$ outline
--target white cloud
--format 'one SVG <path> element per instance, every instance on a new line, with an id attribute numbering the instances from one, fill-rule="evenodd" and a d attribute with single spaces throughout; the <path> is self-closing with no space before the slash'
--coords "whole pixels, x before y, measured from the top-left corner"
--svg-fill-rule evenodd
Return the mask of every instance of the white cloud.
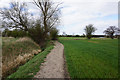
<path id="1" fill-rule="evenodd" d="M 62 16 L 63 14 L 62 20 L 63 24 L 61 24 L 65 26 L 61 27 L 60 26 L 61 33 L 61 35 L 63 31 L 64 31 L 69 34 L 74 34 L 72 33 L 79 34 L 83 34 L 84 30 L 84 27 L 89 24 L 94 24 L 95 28 L 96 26 L 98 30 L 97 30 L 95 34 L 103 34 L 103 31 L 108 27 L 111 25 L 119 26 L 116 24 L 118 24 L 117 19 L 113 20 L 111 16 L 110 18 L 111 15 L 116 15 L 117 17 L 118 13 L 118 3 L 116 2 L 103 2 L 105 1 L 101 2 L 82 2 L 78 1 L 80 2 L 74 2 L 64 3 L 63 6 L 65 6 L 62 10 Z M 61 29 L 62 27 L 62 31 Z"/>
<path id="2" fill-rule="evenodd" d="M 108 26 L 113 25 L 118 26 L 118 20 L 116 19 L 113 20 L 111 16 L 110 18 L 111 15 L 118 15 L 118 1 L 120 0 L 53 0 L 56 2 L 63 2 L 63 4 L 61 6 L 65 7 L 62 10 L 62 18 L 61 16 L 62 21 L 60 22 L 62 22 L 61 26 L 57 27 L 60 29 L 60 33 L 62 33 L 64 31 L 69 34 L 74 34 L 72 33 L 79 34 L 83 34 L 84 32 L 84 27 L 89 24 L 94 24 L 94 26 L 98 29 L 95 34 L 102 34 L 104 29 L 106 29 Z M 29 10 L 28 11 L 35 14 L 35 18 L 39 17 L 39 11 L 37 7 L 36 7 L 31 3 L 30 2 L 34 1 L 32 0 L 0 0 L 0 8 L 7 7 L 9 7 L 9 3 L 12 1 L 20 1 L 20 2 L 24 1 L 28 3 Z M 106 16 L 110 16 L 108 20 Z"/>

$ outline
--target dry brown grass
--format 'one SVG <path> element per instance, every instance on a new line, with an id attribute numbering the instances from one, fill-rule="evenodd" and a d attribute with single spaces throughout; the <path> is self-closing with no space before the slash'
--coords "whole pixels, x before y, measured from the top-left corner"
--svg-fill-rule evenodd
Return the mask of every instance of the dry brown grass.
<path id="1" fill-rule="evenodd" d="M 17 58 L 12 61 L 12 60 L 7 63 L 3 64 L 2 65 L 2 74 L 3 76 L 8 74 L 9 71 L 11 73 L 13 68 L 15 68 L 19 66 L 20 65 L 24 64 L 33 57 L 35 57 L 33 56 L 41 52 L 41 50 L 34 50 L 30 53 L 25 53 L 27 54 L 17 56 Z"/>
<path id="2" fill-rule="evenodd" d="M 41 50 L 39 46 L 33 41 L 29 38 L 27 37 L 23 37 L 25 38 L 20 38 L 16 40 L 17 39 L 13 40 L 12 41 L 12 37 L 11 40 L 7 40 L 5 39 L 3 48 L 3 52 L 2 55 L 3 53 L 2 59 L 3 57 L 2 62 L 2 76 L 5 77 L 14 72 L 16 71 L 13 69 L 17 69 L 19 66 L 24 64 L 33 57 L 35 57 L 33 56 L 41 52 Z M 10 39 L 9 37 L 8 39 Z"/>
<path id="3" fill-rule="evenodd" d="M 22 37 L 24 38 L 18 38 L 20 39 L 16 40 L 16 42 L 20 42 L 27 41 L 31 40 L 31 39 L 27 37 Z"/>

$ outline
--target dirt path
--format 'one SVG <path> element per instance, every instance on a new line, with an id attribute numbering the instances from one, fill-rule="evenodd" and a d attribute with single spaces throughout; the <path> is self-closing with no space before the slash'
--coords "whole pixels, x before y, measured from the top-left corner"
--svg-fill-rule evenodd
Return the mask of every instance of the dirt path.
<path id="1" fill-rule="evenodd" d="M 65 77 L 64 64 L 64 59 L 63 55 L 64 51 L 63 53 L 64 49 L 64 46 L 60 43 L 56 41 L 55 44 L 55 46 L 53 50 L 51 50 L 51 51 L 47 56 L 47 58 L 46 58 L 44 63 L 40 66 L 40 71 L 33 77 L 38 78 L 64 78 Z"/>

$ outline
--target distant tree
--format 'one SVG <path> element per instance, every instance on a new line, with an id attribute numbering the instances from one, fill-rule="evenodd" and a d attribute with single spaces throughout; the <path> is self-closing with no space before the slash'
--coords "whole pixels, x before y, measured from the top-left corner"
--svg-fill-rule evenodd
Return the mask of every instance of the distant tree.
<path id="1" fill-rule="evenodd" d="M 80 35 L 75 35 L 75 37 L 80 37 Z"/>
<path id="2" fill-rule="evenodd" d="M 85 30 L 86 36 L 88 39 L 92 39 L 91 38 L 93 34 L 97 29 L 95 27 L 94 28 L 92 24 L 90 24 L 86 26 L 84 30 Z"/>
<path id="3" fill-rule="evenodd" d="M 108 26 L 110 27 L 106 29 L 103 33 L 104 33 L 112 39 L 114 39 L 114 34 L 119 32 L 120 31 L 118 27 L 117 29 L 115 26 Z"/>
<path id="4" fill-rule="evenodd" d="M 62 35 L 64 36 L 68 36 L 67 35 L 64 31 Z"/>
<path id="5" fill-rule="evenodd" d="M 85 36 L 84 32 L 82 36 L 85 37 Z"/>

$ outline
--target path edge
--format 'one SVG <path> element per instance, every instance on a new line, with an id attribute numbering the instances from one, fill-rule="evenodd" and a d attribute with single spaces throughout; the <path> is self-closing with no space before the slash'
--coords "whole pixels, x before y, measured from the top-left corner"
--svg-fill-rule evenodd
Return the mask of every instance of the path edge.
<path id="1" fill-rule="evenodd" d="M 64 62 L 63 66 L 64 70 L 63 68 L 64 72 L 64 78 L 66 78 L 70 79 L 69 73 L 68 70 L 66 61 L 66 57 L 64 53 L 64 48 L 63 50 L 63 54 Z M 61 44 L 64 46 L 62 43 Z"/>

